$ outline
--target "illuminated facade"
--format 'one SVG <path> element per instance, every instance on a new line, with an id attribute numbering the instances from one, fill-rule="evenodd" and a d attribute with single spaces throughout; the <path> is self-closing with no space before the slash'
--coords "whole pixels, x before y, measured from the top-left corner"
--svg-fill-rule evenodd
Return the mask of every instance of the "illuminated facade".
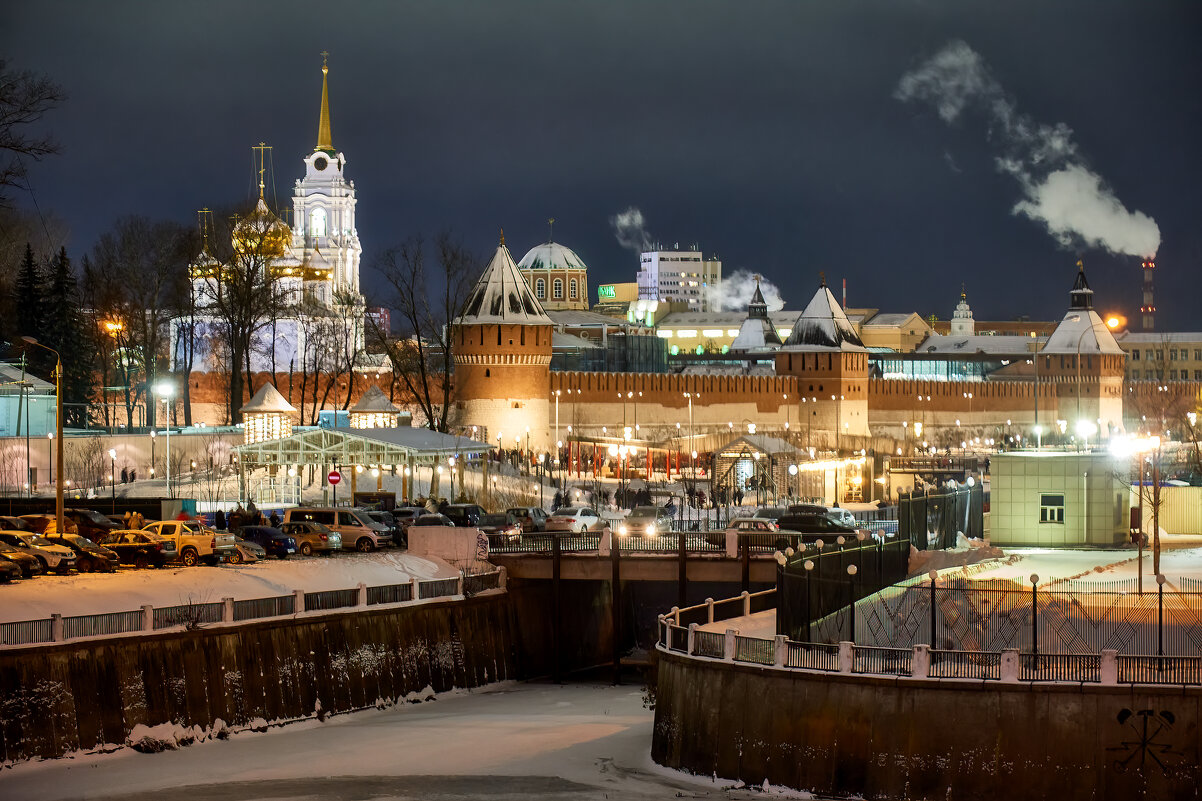
<path id="1" fill-rule="evenodd" d="M 243 424 L 244 444 L 252 444 L 291 436 L 295 410 L 271 383 L 265 383 L 248 403 L 241 408 Z"/>

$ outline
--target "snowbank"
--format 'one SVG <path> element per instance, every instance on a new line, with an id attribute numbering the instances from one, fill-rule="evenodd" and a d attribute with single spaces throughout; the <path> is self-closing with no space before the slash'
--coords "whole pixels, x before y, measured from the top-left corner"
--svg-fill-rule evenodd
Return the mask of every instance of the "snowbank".
<path id="1" fill-rule="evenodd" d="M 228 596 L 238 600 L 287 595 L 299 588 L 308 592 L 355 588 L 360 582 L 370 586 L 406 583 L 413 579 L 455 578 L 460 572 L 436 557 L 410 555 L 404 552 L 387 551 L 368 554 L 339 554 L 329 557 L 291 557 L 287 560 L 267 559 L 254 564 L 186 568 L 182 567 L 140 570 L 124 568 L 112 574 L 48 575 L 0 586 L 0 623 L 46 618 L 54 612 L 66 616 L 135 610 L 146 604 L 163 607 L 193 603 L 217 602 Z"/>

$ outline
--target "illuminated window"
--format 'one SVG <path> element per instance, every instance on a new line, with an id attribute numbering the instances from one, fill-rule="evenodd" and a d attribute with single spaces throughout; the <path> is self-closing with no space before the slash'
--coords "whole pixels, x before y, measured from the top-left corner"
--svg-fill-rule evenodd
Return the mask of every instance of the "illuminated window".
<path id="1" fill-rule="evenodd" d="M 563 299 L 563 279 L 556 278 L 553 282 L 553 299 Z"/>
<path id="2" fill-rule="evenodd" d="M 578 284 L 577 279 L 573 278 L 574 279 L 570 279 L 569 286 L 569 295 L 570 299 L 574 300 L 578 298 Z"/>
<path id="3" fill-rule="evenodd" d="M 321 237 L 326 236 L 326 228 L 327 218 L 326 211 L 322 208 L 317 208 L 310 214 L 310 235 L 313 237 Z"/>
<path id="4" fill-rule="evenodd" d="M 676 332 L 677 337 L 682 338 L 695 338 L 697 335 L 697 331 L 692 329 L 683 329 Z"/>
<path id="5" fill-rule="evenodd" d="M 535 292 L 538 299 L 542 300 L 546 300 L 546 283 L 544 278 L 537 278 L 535 284 Z"/>
<path id="6" fill-rule="evenodd" d="M 1051 523 L 1064 524 L 1064 494 L 1051 494 L 1041 493 L 1040 498 L 1040 523 Z"/>

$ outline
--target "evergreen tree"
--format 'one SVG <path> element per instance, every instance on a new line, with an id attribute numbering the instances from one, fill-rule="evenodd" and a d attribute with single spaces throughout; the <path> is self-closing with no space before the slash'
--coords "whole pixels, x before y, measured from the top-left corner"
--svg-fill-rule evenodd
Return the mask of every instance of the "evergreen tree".
<path id="1" fill-rule="evenodd" d="M 14 289 L 15 293 L 14 339 L 18 341 L 24 336 L 31 336 L 40 339 L 43 324 L 44 286 L 44 277 L 35 259 L 31 246 L 27 242 L 24 258 L 20 266 Z"/>
<path id="2" fill-rule="evenodd" d="M 78 284 L 65 249 L 63 247 L 50 266 L 50 272 L 44 302 L 43 344 L 61 353 L 63 366 L 62 385 L 64 408 L 64 425 L 78 427 L 86 426 L 88 405 L 92 400 L 94 389 L 94 367 L 92 355 L 96 352 L 92 333 L 85 323 L 81 310 Z"/>

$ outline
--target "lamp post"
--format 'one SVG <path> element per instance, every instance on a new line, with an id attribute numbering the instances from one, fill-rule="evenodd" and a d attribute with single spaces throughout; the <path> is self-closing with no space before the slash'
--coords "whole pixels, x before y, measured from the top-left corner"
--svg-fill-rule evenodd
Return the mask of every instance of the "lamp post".
<path id="1" fill-rule="evenodd" d="M 115 514 L 115 465 L 116 449 L 110 449 L 109 452 L 111 463 L 110 481 L 111 485 L 112 513 Z"/>
<path id="2" fill-rule="evenodd" d="M 58 441 L 55 470 L 57 474 L 56 489 L 56 527 L 55 532 L 60 534 L 65 531 L 64 510 L 64 489 L 63 412 L 62 373 L 63 369 L 61 355 L 54 349 L 40 343 L 33 337 L 26 336 L 22 338 L 25 342 L 42 348 L 54 354 L 57 360 L 55 371 L 56 399 L 56 437 Z"/>
<path id="3" fill-rule="evenodd" d="M 165 415 L 166 435 L 166 489 L 168 497 L 172 497 L 171 488 L 171 463 L 170 434 L 171 430 L 170 405 L 175 390 L 174 386 L 166 382 L 161 382 L 154 387 L 154 394 L 168 404 Z"/>
<path id="4" fill-rule="evenodd" d="M 48 479 L 48 483 L 53 481 L 53 445 L 55 437 L 54 432 L 47 432 L 48 444 L 48 468 L 49 474 Z"/>

